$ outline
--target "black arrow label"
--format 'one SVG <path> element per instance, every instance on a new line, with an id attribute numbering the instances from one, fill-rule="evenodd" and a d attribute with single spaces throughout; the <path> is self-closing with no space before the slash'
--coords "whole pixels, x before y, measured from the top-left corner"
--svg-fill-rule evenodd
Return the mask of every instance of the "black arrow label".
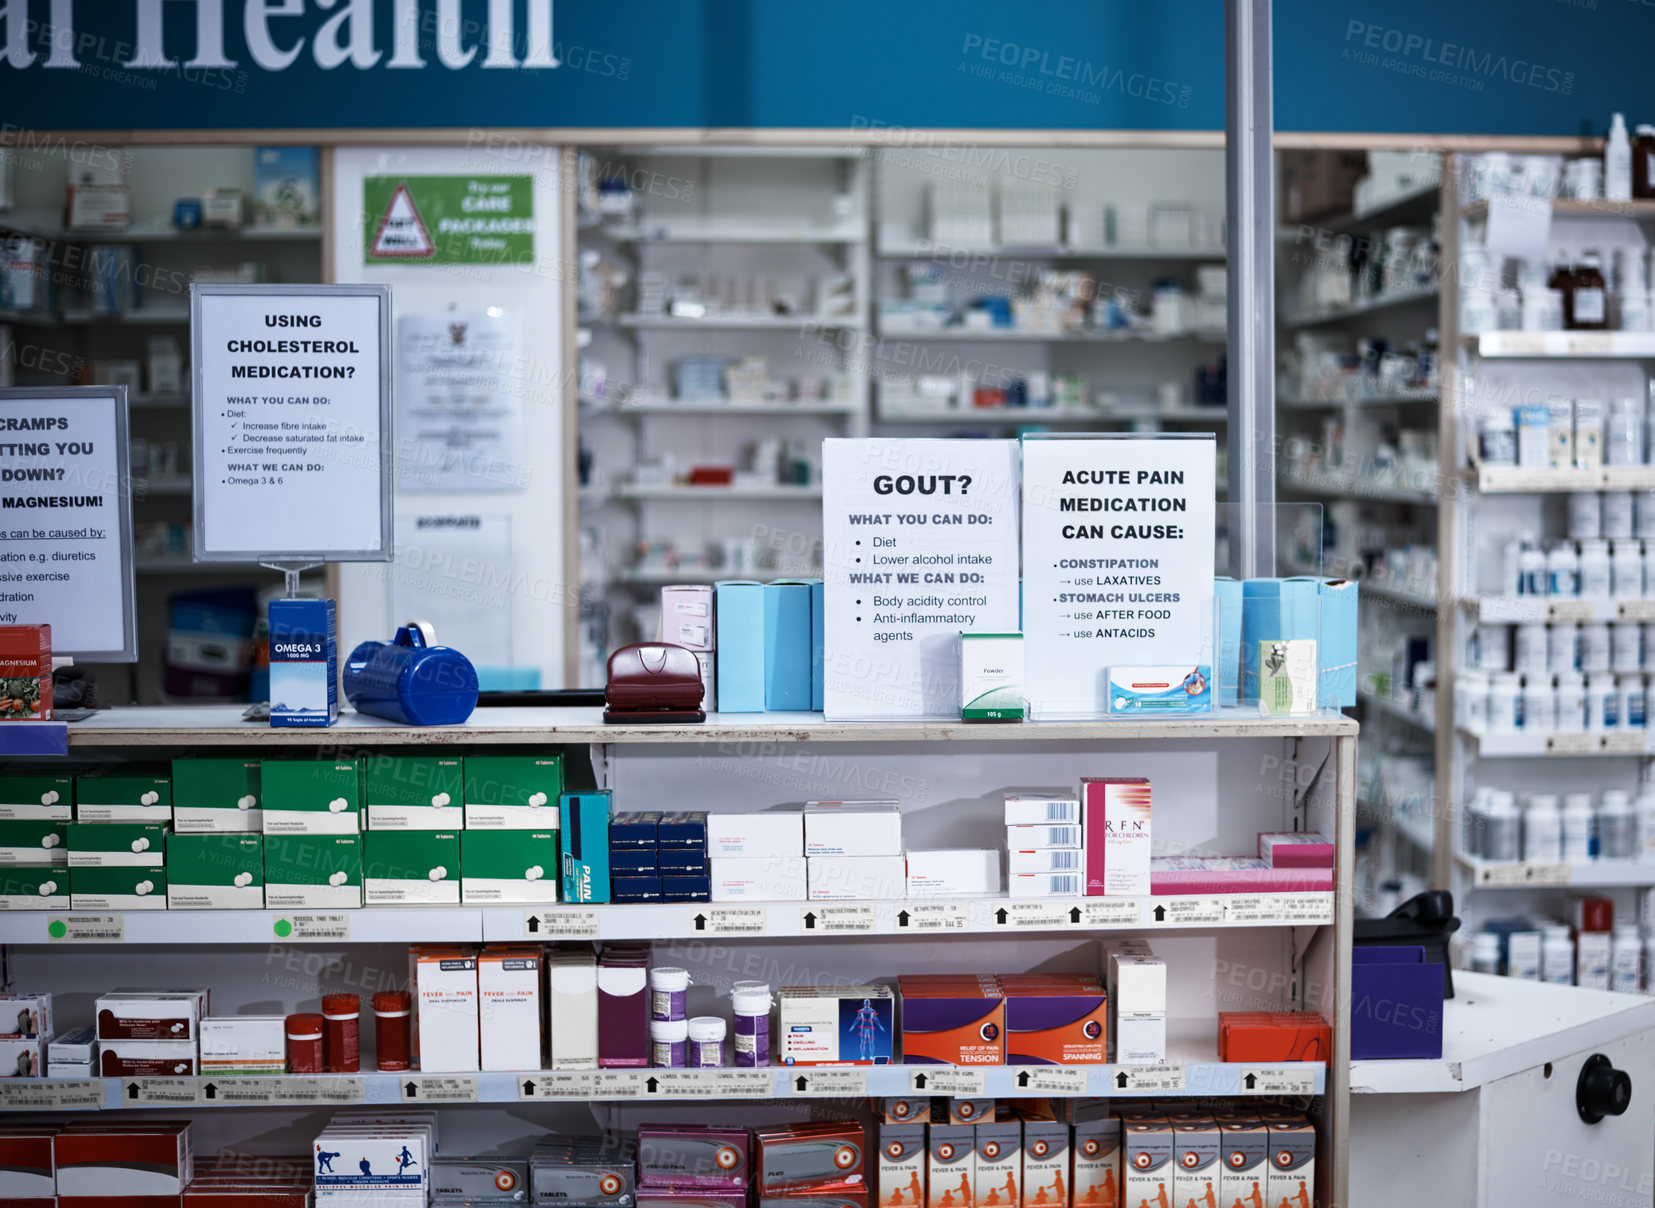
<path id="1" fill-rule="evenodd" d="M 658 1092 L 660 1087 L 660 1083 L 658 1079 L 654 1077 L 649 1077 L 646 1082 L 646 1089 L 649 1093 L 653 1094 Z"/>
<path id="2" fill-rule="evenodd" d="M 1116 1085 L 1118 1089 L 1125 1089 L 1128 1084 L 1128 1076 L 1123 1072 L 1119 1072 L 1116 1077 Z"/>
<path id="3" fill-rule="evenodd" d="M 128 1093 L 128 1098 L 132 1100 L 137 1100 L 140 1096 L 140 1085 L 135 1082 L 130 1084 L 127 1089 Z"/>
<path id="4" fill-rule="evenodd" d="M 1256 1076 L 1249 1072 L 1244 1078 L 1244 1086 L 1249 1090 L 1255 1089 L 1257 1081 Z"/>
<path id="5" fill-rule="evenodd" d="M 1154 915 L 1155 921 L 1160 922 L 1164 921 L 1166 913 L 1165 907 L 1161 905 L 1157 905 L 1154 909 Z"/>
<path id="6" fill-rule="evenodd" d="M 540 929 L 540 920 L 538 915 L 530 915 L 527 921 L 526 928 L 529 933 L 538 933 Z"/>
<path id="7" fill-rule="evenodd" d="M 806 1077 L 802 1075 L 795 1079 L 795 1089 L 800 1092 L 805 1092 L 808 1088 L 808 1082 Z"/>
<path id="8" fill-rule="evenodd" d="M 1072 924 L 1077 924 L 1081 922 L 1082 914 L 1080 908 L 1075 907 L 1070 910 L 1069 919 Z"/>
<path id="9" fill-rule="evenodd" d="M 532 1096 L 536 1094 L 536 1087 L 533 1079 L 528 1079 L 523 1083 L 522 1088 L 524 1095 L 528 1096 Z"/>
<path id="10" fill-rule="evenodd" d="M 410 1080 L 404 1087 L 405 1097 L 410 1098 L 416 1098 L 418 1091 L 418 1084 Z"/>
<path id="11" fill-rule="evenodd" d="M 706 923 L 706 916 L 702 913 L 698 913 L 693 919 L 694 927 L 696 931 L 704 931 Z"/>
<path id="12" fill-rule="evenodd" d="M 916 1089 L 924 1089 L 927 1084 L 928 1078 L 923 1072 L 914 1076 L 913 1084 Z"/>
<path id="13" fill-rule="evenodd" d="M 217 1090 L 216 1085 L 212 1083 L 207 1083 L 203 1089 L 205 1098 L 209 1100 L 216 1099 Z"/>
<path id="14" fill-rule="evenodd" d="M 1001 908 L 996 911 L 995 918 L 997 923 L 1003 925 L 1007 922 L 1008 917 L 1008 913 L 1005 908 Z"/>
<path id="15" fill-rule="evenodd" d="M 803 918 L 805 929 L 815 929 L 816 916 L 813 912 L 808 912 Z"/>
<path id="16" fill-rule="evenodd" d="M 910 915 L 906 910 L 899 912 L 897 918 L 898 924 L 902 927 L 908 927 L 910 922 Z"/>
<path id="17" fill-rule="evenodd" d="M 1029 1086 L 1030 1080 L 1030 1076 L 1029 1072 L 1025 1070 L 1020 1072 L 1017 1078 L 1017 1084 L 1020 1088 Z"/>

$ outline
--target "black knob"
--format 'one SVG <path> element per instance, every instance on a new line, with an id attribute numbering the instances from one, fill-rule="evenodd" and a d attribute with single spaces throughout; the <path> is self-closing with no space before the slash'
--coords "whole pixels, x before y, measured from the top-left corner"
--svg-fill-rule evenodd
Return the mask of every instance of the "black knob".
<path id="1" fill-rule="evenodd" d="M 1619 1116 L 1625 1113 L 1630 1105 L 1632 1089 L 1631 1079 L 1626 1072 L 1615 1069 L 1607 1056 L 1600 1053 L 1589 1057 L 1583 1065 L 1577 1084 L 1576 1103 L 1579 1116 L 1586 1124 L 1596 1124 L 1608 1115 Z"/>

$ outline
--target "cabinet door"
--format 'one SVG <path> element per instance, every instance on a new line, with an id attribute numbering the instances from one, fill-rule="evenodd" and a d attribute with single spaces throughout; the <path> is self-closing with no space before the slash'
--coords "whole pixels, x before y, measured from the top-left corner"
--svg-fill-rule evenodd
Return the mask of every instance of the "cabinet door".
<path id="1" fill-rule="evenodd" d="M 1655 1035 L 1644 1034 L 1573 1054 L 1542 1067 L 1536 1067 L 1481 1088 L 1482 1192 L 1478 1202 L 1491 1208 L 1548 1208 L 1564 1205 L 1601 1204 L 1624 1208 L 1647 1208 L 1655 1195 Z M 1576 1112 L 1576 1087 L 1583 1064 L 1596 1051 L 1631 1076 L 1632 1098 L 1627 1113 L 1588 1126 Z"/>

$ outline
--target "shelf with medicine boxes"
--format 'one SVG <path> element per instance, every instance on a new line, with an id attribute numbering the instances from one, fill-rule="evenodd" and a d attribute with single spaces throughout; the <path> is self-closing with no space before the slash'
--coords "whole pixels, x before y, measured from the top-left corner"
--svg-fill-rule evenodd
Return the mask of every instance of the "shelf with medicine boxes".
<path id="1" fill-rule="evenodd" d="M 1300 472 L 1284 471 L 1278 475 L 1278 484 L 1299 492 L 1324 495 L 1344 499 L 1435 506 L 1439 501 L 1438 496 L 1423 483 L 1436 481 L 1434 475 L 1421 475 L 1421 486 L 1394 476 L 1383 478 L 1376 476 L 1370 477 L 1323 469 L 1313 469 Z"/>
<path id="2" fill-rule="evenodd" d="M 1332 307 L 1322 311 L 1303 314 L 1290 314 L 1284 317 L 1284 324 L 1290 328 L 1304 328 L 1345 322 L 1366 316 L 1378 311 L 1436 301 L 1438 294 L 1437 287 L 1401 289 L 1379 294 L 1362 301 L 1343 306 Z"/>
<path id="3" fill-rule="evenodd" d="M 1425 712 L 1389 697 L 1366 691 L 1358 691 L 1358 700 L 1383 714 L 1428 732 L 1435 729 L 1434 713 Z"/>
<path id="4" fill-rule="evenodd" d="M 1553 468 L 1510 465 L 1498 466 L 1474 464 L 1462 473 L 1482 494 L 1570 493 L 1584 491 L 1655 489 L 1655 465 L 1610 465 L 1585 468 Z"/>
<path id="5" fill-rule="evenodd" d="M 1626 331 L 1556 331 L 1486 330 L 1463 337 L 1467 347 L 1483 358 L 1588 359 L 1655 359 L 1655 333 Z"/>
<path id="6" fill-rule="evenodd" d="M 1646 887 L 1655 885 L 1655 862 L 1601 860 L 1547 863 L 1487 860 L 1456 852 L 1455 860 L 1477 888 L 1518 888 L 1550 886 L 1584 888 Z"/>
<path id="7" fill-rule="evenodd" d="M 1518 204 L 1525 206 L 1543 205 L 1554 218 L 1633 218 L 1642 219 L 1655 218 L 1655 201 L 1638 199 L 1619 201 L 1575 199 L 1571 198 L 1524 198 Z M 1469 204 L 1462 209 L 1462 216 L 1469 221 L 1485 220 L 1490 213 L 1491 201 L 1484 199 Z"/>

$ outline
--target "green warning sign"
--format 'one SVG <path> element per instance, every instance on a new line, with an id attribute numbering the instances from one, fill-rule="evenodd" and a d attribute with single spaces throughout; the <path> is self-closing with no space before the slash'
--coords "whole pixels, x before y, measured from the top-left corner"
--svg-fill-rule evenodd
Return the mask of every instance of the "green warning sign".
<path id="1" fill-rule="evenodd" d="M 522 264 L 533 258 L 535 226 L 532 175 L 502 176 L 371 176 L 364 179 L 364 263 L 493 264 Z"/>

